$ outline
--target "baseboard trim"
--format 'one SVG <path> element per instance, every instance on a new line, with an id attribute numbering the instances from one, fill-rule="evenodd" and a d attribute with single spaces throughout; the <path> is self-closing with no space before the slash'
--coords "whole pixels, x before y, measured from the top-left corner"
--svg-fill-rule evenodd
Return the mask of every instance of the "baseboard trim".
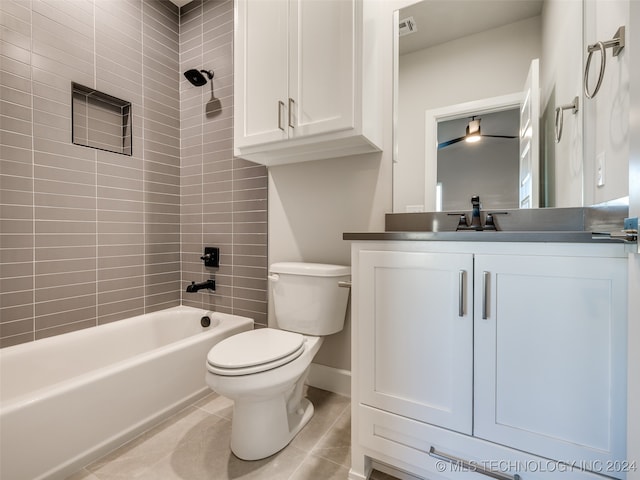
<path id="1" fill-rule="evenodd" d="M 311 363 L 309 373 L 306 383 L 311 386 L 349 397 L 351 396 L 351 371 L 340 369 L 319 364 Z"/>
<path id="2" fill-rule="evenodd" d="M 366 480 L 368 479 L 368 475 L 366 476 L 360 474 L 356 472 L 352 469 L 351 468 L 348 475 L 348 479 L 351 480 Z"/>

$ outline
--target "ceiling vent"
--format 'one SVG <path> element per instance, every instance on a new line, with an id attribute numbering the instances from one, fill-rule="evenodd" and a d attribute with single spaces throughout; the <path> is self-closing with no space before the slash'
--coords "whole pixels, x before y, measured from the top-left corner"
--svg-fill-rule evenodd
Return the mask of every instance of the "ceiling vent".
<path id="1" fill-rule="evenodd" d="M 399 36 L 404 36 L 413 33 L 417 31 L 417 26 L 413 16 L 411 16 L 404 19 L 399 22 Z"/>

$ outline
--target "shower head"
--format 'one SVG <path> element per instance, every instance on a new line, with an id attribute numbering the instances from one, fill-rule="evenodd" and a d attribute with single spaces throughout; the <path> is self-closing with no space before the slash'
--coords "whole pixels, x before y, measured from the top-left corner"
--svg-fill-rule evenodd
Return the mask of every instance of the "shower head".
<path id="1" fill-rule="evenodd" d="M 213 79 L 214 75 L 213 70 L 205 70 L 191 69 L 185 72 L 184 71 L 184 76 L 195 86 L 202 86 L 206 84 L 208 80 L 201 73 L 205 73 L 209 80 Z"/>

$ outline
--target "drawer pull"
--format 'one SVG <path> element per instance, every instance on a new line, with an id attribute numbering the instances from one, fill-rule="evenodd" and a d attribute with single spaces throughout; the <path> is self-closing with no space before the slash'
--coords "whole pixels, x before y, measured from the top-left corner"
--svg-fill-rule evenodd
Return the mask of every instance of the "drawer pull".
<path id="1" fill-rule="evenodd" d="M 488 306 L 489 300 L 488 293 L 490 276 L 490 272 L 484 271 L 483 274 L 483 281 L 482 304 L 482 319 L 484 320 L 488 319 Z"/>
<path id="2" fill-rule="evenodd" d="M 282 113 L 285 106 L 284 102 L 280 101 L 278 101 L 278 128 L 283 131 L 285 130 L 282 124 Z"/>
<path id="3" fill-rule="evenodd" d="M 289 98 L 288 103 L 288 126 L 291 128 L 295 128 L 295 124 L 294 126 L 293 121 L 294 100 L 291 98 Z"/>
<path id="4" fill-rule="evenodd" d="M 460 269 L 459 274 L 459 296 L 458 303 L 459 317 L 463 317 L 465 313 L 464 310 L 464 303 L 465 291 L 464 293 L 466 271 Z"/>
<path id="5" fill-rule="evenodd" d="M 485 468 L 479 464 L 473 463 L 455 456 L 439 452 L 432 446 L 431 446 L 428 454 L 433 458 L 447 462 L 470 471 L 474 472 L 499 480 L 521 480 L 521 478 L 518 474 L 510 475 Z"/>

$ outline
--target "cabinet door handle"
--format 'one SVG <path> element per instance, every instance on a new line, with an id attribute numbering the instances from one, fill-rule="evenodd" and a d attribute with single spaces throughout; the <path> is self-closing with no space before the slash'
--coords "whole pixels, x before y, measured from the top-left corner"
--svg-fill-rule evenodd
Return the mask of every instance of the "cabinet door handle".
<path id="1" fill-rule="evenodd" d="M 497 471 L 486 468 L 480 464 L 468 461 L 458 457 L 437 451 L 432 445 L 428 451 L 428 455 L 438 460 L 445 461 L 463 469 L 481 474 L 499 480 L 521 480 L 521 478 L 518 474 L 510 475 Z"/>
<path id="2" fill-rule="evenodd" d="M 284 102 L 280 101 L 278 101 L 278 128 L 283 131 L 285 130 L 282 124 L 282 112 L 285 107 L 285 106 Z"/>
<path id="3" fill-rule="evenodd" d="M 459 291 L 458 308 L 459 312 L 458 313 L 459 317 L 463 317 L 465 312 L 464 309 L 465 285 L 466 270 L 459 270 Z"/>
<path id="4" fill-rule="evenodd" d="M 484 320 L 488 319 L 488 306 L 489 300 L 488 296 L 489 294 L 489 290 L 490 272 L 484 271 L 483 274 L 483 282 L 482 305 L 482 319 Z"/>
<path id="5" fill-rule="evenodd" d="M 293 123 L 293 107 L 295 103 L 293 99 L 289 97 L 288 104 L 288 126 L 292 128 L 296 128 L 295 127 Z"/>

